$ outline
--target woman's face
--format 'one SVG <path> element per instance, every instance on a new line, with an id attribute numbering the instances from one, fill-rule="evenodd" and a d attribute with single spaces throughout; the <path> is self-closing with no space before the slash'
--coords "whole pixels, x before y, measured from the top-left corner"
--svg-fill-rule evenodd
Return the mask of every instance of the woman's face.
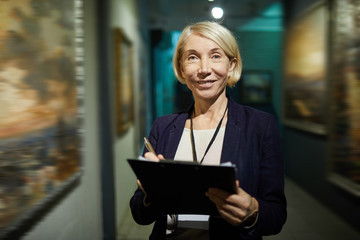
<path id="1" fill-rule="evenodd" d="M 182 76 L 185 80 L 187 86 L 192 92 L 194 98 L 207 99 L 213 99 L 218 97 L 222 94 L 225 94 L 225 88 L 227 84 L 227 80 L 230 76 L 235 66 L 236 61 L 234 58 L 231 62 L 223 50 L 213 41 L 199 35 L 192 34 L 188 39 L 184 47 L 181 62 L 181 72 Z"/>

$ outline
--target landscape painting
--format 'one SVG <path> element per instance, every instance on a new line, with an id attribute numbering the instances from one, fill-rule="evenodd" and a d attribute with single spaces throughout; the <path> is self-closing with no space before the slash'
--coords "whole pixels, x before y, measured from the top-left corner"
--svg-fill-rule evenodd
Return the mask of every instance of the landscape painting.
<path id="1" fill-rule="evenodd" d="M 56 198 L 62 188 L 79 175 L 81 167 L 81 139 L 79 135 L 79 110 L 78 77 L 82 77 L 76 72 L 81 69 L 76 52 L 76 43 L 75 18 L 82 15 L 81 11 L 75 12 L 76 7 L 81 8 L 81 2 L 72 0 L 54 1 L 26 0 L 1 0 L 0 5 L 1 13 L 0 22 L 0 239 L 11 229 L 15 229 L 24 219 L 28 219 L 47 201 L 52 198 Z"/>
<path id="2" fill-rule="evenodd" d="M 270 71 L 245 71 L 242 73 L 241 84 L 241 91 L 242 103 L 247 104 L 267 104 L 271 103 L 271 85 L 272 77 Z"/>
<path id="3" fill-rule="evenodd" d="M 286 27 L 285 35 L 284 64 L 284 84 L 283 88 L 284 96 L 283 106 L 284 112 L 284 123 L 289 126 L 318 134 L 326 134 L 326 116 L 327 112 L 326 105 L 326 91 L 327 87 L 326 83 L 327 75 L 327 22 L 326 17 L 327 9 L 325 4 L 317 4 L 301 15 Z"/>
<path id="4" fill-rule="evenodd" d="M 129 129 L 134 122 L 134 111 L 133 80 L 133 54 L 132 45 L 131 41 L 127 38 L 122 29 L 116 28 L 114 31 L 115 66 L 115 83 L 116 89 L 115 93 L 116 99 L 116 131 L 117 135 L 121 135 Z"/>
<path id="5" fill-rule="evenodd" d="M 331 158 L 329 170 L 329 180 L 336 185 L 359 198 L 360 196 L 360 89 L 360 45 L 359 4 L 354 1 L 348 0 L 342 1 L 334 1 L 332 9 L 334 18 L 332 28 L 332 43 L 331 48 L 333 59 L 331 63 L 332 89 L 331 87 L 331 115 L 330 140 Z"/>

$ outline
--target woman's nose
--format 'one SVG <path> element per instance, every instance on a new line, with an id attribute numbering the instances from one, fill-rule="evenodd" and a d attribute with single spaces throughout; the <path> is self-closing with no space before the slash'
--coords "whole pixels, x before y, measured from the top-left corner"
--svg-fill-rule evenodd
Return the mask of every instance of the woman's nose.
<path id="1" fill-rule="evenodd" d="M 206 75 L 210 74 L 211 70 L 210 70 L 211 68 L 208 61 L 203 59 L 202 61 L 201 59 L 199 70 L 199 74 L 202 75 Z"/>

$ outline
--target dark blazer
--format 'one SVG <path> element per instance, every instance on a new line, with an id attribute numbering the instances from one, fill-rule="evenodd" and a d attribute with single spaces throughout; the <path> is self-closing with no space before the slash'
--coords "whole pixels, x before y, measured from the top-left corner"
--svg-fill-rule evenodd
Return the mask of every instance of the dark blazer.
<path id="1" fill-rule="evenodd" d="M 257 199 L 259 203 L 259 215 L 257 224 L 251 229 L 245 229 L 241 226 L 235 227 L 229 224 L 218 216 L 210 216 L 209 226 L 210 239 L 262 239 L 262 235 L 270 235 L 279 233 L 287 218 L 286 205 L 286 199 L 284 193 L 284 164 L 282 155 L 281 140 L 276 120 L 272 115 L 247 107 L 237 104 L 229 97 L 228 121 L 227 121 L 221 158 L 221 162 L 231 161 L 237 168 L 237 177 L 241 187 L 249 194 Z M 163 154 L 166 159 L 173 159 L 175 155 L 186 121 L 192 111 L 193 106 L 186 111 L 161 117 L 155 120 L 149 135 L 149 140 L 158 154 Z M 156 220 L 150 239 L 165 239 L 166 217 L 159 214 L 161 206 L 157 206 L 155 202 L 148 207 L 143 206 L 144 193 L 138 188 L 130 201 L 133 218 L 139 224 L 151 224 Z"/>

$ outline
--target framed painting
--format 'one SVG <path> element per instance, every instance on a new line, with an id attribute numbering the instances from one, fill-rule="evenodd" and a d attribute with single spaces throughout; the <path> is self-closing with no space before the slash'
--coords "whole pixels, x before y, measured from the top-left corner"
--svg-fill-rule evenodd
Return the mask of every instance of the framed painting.
<path id="1" fill-rule="evenodd" d="M 271 87 L 272 75 L 270 71 L 243 71 L 241 78 L 241 94 L 240 92 L 241 99 L 242 104 L 266 104 L 271 103 Z"/>
<path id="2" fill-rule="evenodd" d="M 83 60 L 82 1 L 78 0 L 48 1 L 12 0 L 1 0 L 0 6 L 0 142 L 0 239 L 6 239 L 15 232 L 20 230 L 26 222 L 35 218 L 52 203 L 57 202 L 78 179 L 82 170 L 82 113 L 83 87 L 82 82 L 84 77 Z"/>
<path id="3" fill-rule="evenodd" d="M 132 45 L 131 41 L 127 38 L 121 29 L 116 28 L 114 33 L 115 41 L 115 80 L 116 116 L 116 131 L 117 135 L 123 134 L 133 124 L 134 120 L 134 111 L 133 88 L 133 52 Z"/>
<path id="4" fill-rule="evenodd" d="M 283 102 L 283 121 L 285 125 L 314 133 L 319 134 L 326 134 L 327 99 L 326 95 L 327 89 L 327 55 L 328 51 L 327 6 L 323 1 L 315 5 L 299 16 L 285 28 L 284 67 Z"/>
<path id="5" fill-rule="evenodd" d="M 333 183 L 355 196 L 360 197 L 360 96 L 360 50 L 359 46 L 360 42 L 360 30 L 359 19 L 360 15 L 359 6 L 359 1 L 343 0 L 345 1 L 332 1 L 333 20 L 331 27 L 332 31 L 331 40 L 331 61 L 330 65 L 331 73 L 331 89 L 330 94 L 331 98 L 331 109 L 330 113 L 331 117 L 330 129 L 330 153 L 329 180 Z"/>

